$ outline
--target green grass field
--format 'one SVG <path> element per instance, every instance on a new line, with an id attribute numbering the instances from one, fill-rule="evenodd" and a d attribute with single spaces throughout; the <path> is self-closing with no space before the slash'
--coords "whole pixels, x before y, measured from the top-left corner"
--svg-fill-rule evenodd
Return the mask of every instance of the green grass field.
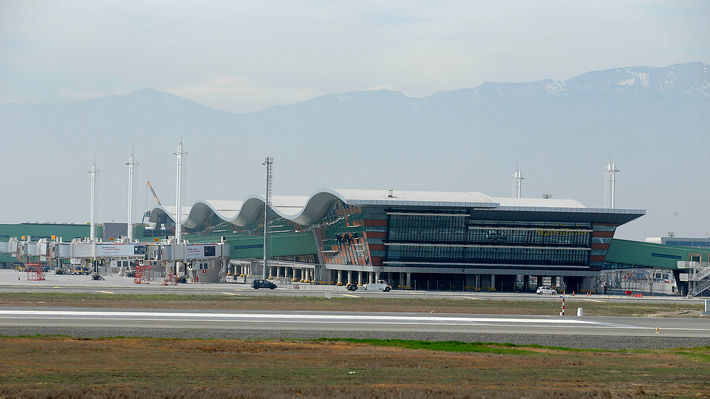
<path id="1" fill-rule="evenodd" d="M 633 351 L 588 350 L 492 343 L 437 342 L 396 340 L 323 339 L 307 341 L 192 340 L 114 337 L 97 339 L 81 339 L 59 336 L 0 337 L 0 399 L 22 398 L 359 398 L 682 398 L 710 397 L 710 347 Z M 391 298 L 333 298 L 260 296 L 61 294 L 23 294 L 0 294 L 0 306 L 53 306 L 107 308 L 358 311 L 491 314 L 522 314 L 557 315 L 561 301 L 547 299 L 524 301 L 455 299 Z M 696 317 L 702 309 L 702 305 L 650 303 L 637 301 L 623 303 L 580 300 L 587 316 L 635 316 Z"/>
<path id="2" fill-rule="evenodd" d="M 277 341 L 200 340 L 104 338 L 100 339 L 76 339 L 65 337 L 0 337 L 0 398 L 141 398 L 150 397 L 173 398 L 446 398 L 629 398 L 708 397 L 710 393 L 710 347 L 639 351 L 602 351 L 481 343 L 354 340 Z"/>

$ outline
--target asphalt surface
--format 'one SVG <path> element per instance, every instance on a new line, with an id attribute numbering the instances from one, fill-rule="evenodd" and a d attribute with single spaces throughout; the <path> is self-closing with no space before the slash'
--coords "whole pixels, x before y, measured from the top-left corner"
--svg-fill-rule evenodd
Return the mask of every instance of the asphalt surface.
<path id="1" fill-rule="evenodd" d="M 429 298 L 507 300 L 544 300 L 559 301 L 559 295 L 537 295 L 533 293 L 481 292 L 402 290 L 395 290 L 388 292 L 358 290 L 354 292 L 347 291 L 344 286 L 302 284 L 280 281 L 275 281 L 279 287 L 275 290 L 263 289 L 254 290 L 249 284 L 239 283 L 228 283 L 212 284 L 202 283 L 180 284 L 176 286 L 163 286 L 160 281 L 152 281 L 148 284 L 135 284 L 133 278 L 115 276 L 103 276 L 104 280 L 95 281 L 88 275 L 55 275 L 51 272 L 47 273 L 44 281 L 28 281 L 26 273 L 7 269 L 0 269 L 0 292 L 69 293 L 149 294 L 194 295 L 216 295 L 245 294 L 252 296 L 267 295 L 290 296 L 325 296 L 329 295 L 408 298 L 417 297 Z M 674 296 L 645 296 L 641 298 L 628 298 L 623 295 L 596 295 L 589 297 L 582 295 L 573 296 L 569 293 L 565 296 L 569 302 L 599 301 L 622 302 L 697 303 L 703 303 L 702 299 Z"/>
<path id="2" fill-rule="evenodd" d="M 65 335 L 77 337 L 112 337 L 116 336 L 181 338 L 266 339 L 361 338 L 435 340 L 454 340 L 468 342 L 496 342 L 579 348 L 620 349 L 653 349 L 710 345 L 710 318 L 645 318 L 470 315 L 393 313 L 266 312 L 121 309 L 31 308 L 0 307 L 0 335 Z M 375 292 L 350 292 L 341 287 L 281 285 L 277 290 L 254 290 L 244 284 L 191 284 L 162 287 L 158 282 L 136 285 L 131 278 L 111 276 L 97 282 L 86 276 L 65 276 L 47 275 L 45 281 L 27 281 L 25 274 L 9 270 L 0 270 L 0 292 L 55 292 L 88 293 L 237 295 L 242 294 L 256 295 L 369 296 L 447 298 L 560 300 L 553 296 L 543 298 L 532 294 L 434 292 L 411 291 Z M 703 303 L 701 300 L 674 297 L 630 298 L 611 296 L 569 298 L 580 301 L 642 301 Z"/>

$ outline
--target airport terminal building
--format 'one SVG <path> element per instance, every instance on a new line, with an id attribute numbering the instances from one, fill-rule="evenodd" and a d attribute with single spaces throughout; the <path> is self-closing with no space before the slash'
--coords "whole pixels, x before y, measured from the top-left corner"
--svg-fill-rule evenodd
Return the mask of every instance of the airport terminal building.
<path id="1" fill-rule="evenodd" d="M 644 210 L 588 208 L 576 201 L 563 199 L 497 198 L 474 192 L 417 192 L 411 191 L 322 189 L 308 197 L 272 197 L 267 229 L 269 262 L 268 275 L 276 278 L 334 283 L 366 283 L 383 277 L 396 287 L 419 289 L 511 291 L 530 286 L 530 276 L 538 283 L 545 280 L 562 289 L 581 291 L 590 287 L 602 267 L 616 228 L 645 214 Z M 264 198 L 252 196 L 243 201 L 198 201 L 181 213 L 184 237 L 191 242 L 226 242 L 229 246 L 228 274 L 257 274 L 264 248 Z M 176 209 L 162 206 L 152 210 L 150 219 L 162 232 L 175 228 Z"/>

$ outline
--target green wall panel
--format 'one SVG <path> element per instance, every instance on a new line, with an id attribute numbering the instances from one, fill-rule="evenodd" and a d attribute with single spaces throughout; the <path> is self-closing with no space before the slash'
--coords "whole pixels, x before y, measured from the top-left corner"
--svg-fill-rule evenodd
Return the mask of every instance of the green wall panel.
<path id="1" fill-rule="evenodd" d="M 613 239 L 606 257 L 606 262 L 643 266 L 676 270 L 678 261 L 688 261 L 690 256 L 694 254 L 701 254 L 703 261 L 707 261 L 708 251 L 694 248 L 681 247 L 643 242 Z"/>
<path id="2" fill-rule="evenodd" d="M 218 234 L 216 235 L 188 235 L 184 237 L 191 242 L 196 243 L 220 242 L 223 235 L 226 239 L 230 246 L 230 259 L 263 258 L 263 236 L 245 236 Z M 296 233 L 282 234 L 270 236 L 270 254 L 272 257 L 279 256 L 288 256 L 316 254 L 316 246 L 313 233 L 310 231 Z"/>
<path id="3" fill-rule="evenodd" d="M 79 237 L 88 237 L 90 234 L 90 225 L 58 224 L 0 224 L 0 241 L 8 241 L 10 237 L 15 237 L 19 239 L 23 236 L 30 236 L 34 242 L 41 238 L 51 239 L 51 236 L 61 237 L 64 242 L 69 242 L 73 239 Z M 4 254 L 0 253 L 0 263 L 11 263 L 18 261 L 9 254 Z M 101 237 L 102 233 L 102 227 L 97 225 L 97 237 Z"/>

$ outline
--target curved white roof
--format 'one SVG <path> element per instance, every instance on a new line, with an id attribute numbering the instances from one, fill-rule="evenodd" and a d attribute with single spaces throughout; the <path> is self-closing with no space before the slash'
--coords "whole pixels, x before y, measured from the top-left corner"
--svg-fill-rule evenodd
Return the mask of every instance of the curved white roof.
<path id="1" fill-rule="evenodd" d="M 301 225 L 308 225 L 318 222 L 334 202 L 341 201 L 349 205 L 435 206 L 472 208 L 494 210 L 564 211 L 614 213 L 625 212 L 620 210 L 589 209 L 577 201 L 568 199 L 504 198 L 494 198 L 478 192 L 438 192 L 383 190 L 321 189 L 308 196 L 274 196 L 271 200 L 273 209 L 279 216 Z M 198 200 L 190 207 L 183 207 L 183 225 L 187 228 L 195 228 L 203 224 L 214 215 L 225 221 L 240 226 L 246 226 L 255 222 L 265 203 L 264 197 L 259 195 L 248 196 L 244 201 L 214 200 Z M 160 215 L 165 215 L 175 222 L 176 218 L 176 207 L 160 206 L 152 209 L 150 221 L 157 222 Z"/>
<path id="2" fill-rule="evenodd" d="M 585 208 L 585 206 L 576 200 L 568 199 L 559 199 L 529 198 L 495 198 L 499 203 L 500 207 L 524 207 L 547 208 Z"/>

